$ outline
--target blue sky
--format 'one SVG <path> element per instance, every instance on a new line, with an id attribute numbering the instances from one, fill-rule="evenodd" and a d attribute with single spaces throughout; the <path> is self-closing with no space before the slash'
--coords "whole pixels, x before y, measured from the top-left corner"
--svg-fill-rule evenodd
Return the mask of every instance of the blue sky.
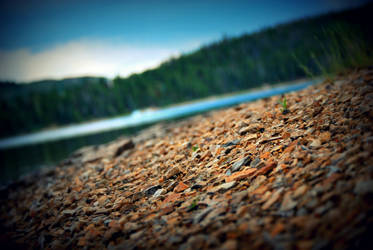
<path id="1" fill-rule="evenodd" d="M 96 75 L 112 77 L 118 74 L 124 76 L 157 66 L 162 61 L 196 49 L 203 45 L 215 41 L 224 35 L 235 36 L 256 31 L 262 28 L 300 18 L 343 9 L 362 4 L 368 1 L 330 0 L 296 1 L 292 0 L 230 1 L 211 0 L 167 1 L 120 1 L 108 0 L 104 1 L 62 0 L 20 0 L 2 1 L 0 5 L 0 80 L 28 81 L 49 78 L 59 78 L 86 75 Z"/>

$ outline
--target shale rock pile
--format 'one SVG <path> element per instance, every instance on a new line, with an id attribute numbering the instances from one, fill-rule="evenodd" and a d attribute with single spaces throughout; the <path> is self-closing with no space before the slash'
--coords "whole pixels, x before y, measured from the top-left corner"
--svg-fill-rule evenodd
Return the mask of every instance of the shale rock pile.
<path id="1" fill-rule="evenodd" d="M 109 144 L 81 149 L 55 168 L 23 179 L 1 191 L 1 245 L 23 248 L 72 248 L 125 249 L 144 248 L 167 249 L 202 249 L 206 248 L 237 249 L 280 249 L 363 248 L 372 243 L 373 216 L 373 69 L 362 69 L 331 81 L 327 81 L 302 91 L 286 94 L 288 112 L 282 112 L 278 96 L 191 118 L 177 123 L 155 126 L 134 137 L 121 138 Z"/>

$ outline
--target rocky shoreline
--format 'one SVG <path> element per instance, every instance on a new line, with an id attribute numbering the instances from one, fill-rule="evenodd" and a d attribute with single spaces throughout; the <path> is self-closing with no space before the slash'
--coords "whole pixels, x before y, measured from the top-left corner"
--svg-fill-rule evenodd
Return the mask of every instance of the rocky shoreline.
<path id="1" fill-rule="evenodd" d="M 0 243 L 6 247 L 33 249 L 37 248 L 48 249 L 64 248 L 123 249 L 147 248 L 166 249 L 203 249 L 207 248 L 236 249 L 311 249 L 333 248 L 338 249 L 364 248 L 373 243 L 370 238 L 373 226 L 373 68 L 365 68 L 286 96 L 289 112 L 281 112 L 278 96 L 201 115 L 179 122 L 154 126 L 133 137 L 123 137 L 105 145 L 83 148 L 54 168 L 26 178 L 1 191 L 0 219 L 1 229 Z"/>

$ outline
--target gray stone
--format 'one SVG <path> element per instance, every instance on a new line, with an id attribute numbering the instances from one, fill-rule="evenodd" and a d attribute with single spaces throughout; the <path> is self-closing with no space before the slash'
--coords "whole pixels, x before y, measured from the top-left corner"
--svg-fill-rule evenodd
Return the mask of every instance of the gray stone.
<path id="1" fill-rule="evenodd" d="M 62 211 L 62 214 L 67 215 L 71 215 L 75 214 L 76 210 L 77 209 L 70 210 L 72 209 L 66 209 Z"/>
<path id="2" fill-rule="evenodd" d="M 158 197 L 166 192 L 166 190 L 161 188 L 161 189 L 156 190 L 156 191 L 153 196 L 154 197 Z"/>
<path id="3" fill-rule="evenodd" d="M 232 182 L 225 183 L 218 186 L 212 189 L 210 192 L 215 193 L 215 192 L 219 192 L 223 191 L 223 192 L 235 186 L 236 185 L 236 181 L 232 181 Z"/>
<path id="4" fill-rule="evenodd" d="M 237 145 L 240 143 L 240 140 L 238 139 L 231 141 L 222 145 L 222 147 L 227 147 Z"/>
<path id="5" fill-rule="evenodd" d="M 370 181 L 362 181 L 358 182 L 355 186 L 354 191 L 356 194 L 363 195 L 369 193 L 373 193 L 373 180 L 368 180 Z"/>
<path id="6" fill-rule="evenodd" d="M 148 196 L 155 194 L 155 192 L 159 189 L 161 189 L 161 186 L 159 185 L 156 185 L 152 186 L 146 189 L 144 192 L 145 195 Z"/>
<path id="7" fill-rule="evenodd" d="M 110 219 L 108 219 L 104 221 L 104 225 L 107 226 L 109 225 L 112 220 Z"/>
<path id="8" fill-rule="evenodd" d="M 194 217 L 193 222 L 195 224 L 200 223 L 209 213 L 215 209 L 214 207 L 210 207 L 206 208 L 199 213 Z"/>
<path id="9" fill-rule="evenodd" d="M 250 156 L 246 156 L 248 157 L 245 157 L 237 161 L 232 165 L 231 170 L 233 172 L 239 171 L 241 168 L 241 167 L 246 165 L 251 161 L 251 157 Z"/>
<path id="10" fill-rule="evenodd" d="M 229 176 L 233 173 L 232 172 L 229 168 L 226 173 L 227 176 Z"/>
<path id="11" fill-rule="evenodd" d="M 261 161 L 260 158 L 256 157 L 258 158 L 256 158 L 250 163 L 250 167 L 257 167 Z"/>

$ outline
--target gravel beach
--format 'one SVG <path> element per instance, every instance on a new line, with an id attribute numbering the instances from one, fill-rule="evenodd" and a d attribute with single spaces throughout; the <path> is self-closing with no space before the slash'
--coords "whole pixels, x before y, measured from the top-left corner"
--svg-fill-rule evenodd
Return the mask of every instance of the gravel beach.
<path id="1" fill-rule="evenodd" d="M 283 112 L 278 96 L 221 110 L 214 111 L 173 123 L 156 125 L 132 137 L 123 137 L 104 145 L 82 148 L 55 167 L 24 178 L 1 190 L 0 220 L 1 228 L 0 244 L 8 248 L 43 249 L 77 248 L 94 249 L 266 249 L 358 249 L 367 248 L 372 244 L 373 220 L 373 68 L 364 68 L 297 92 L 286 94 L 287 111 Z"/>

